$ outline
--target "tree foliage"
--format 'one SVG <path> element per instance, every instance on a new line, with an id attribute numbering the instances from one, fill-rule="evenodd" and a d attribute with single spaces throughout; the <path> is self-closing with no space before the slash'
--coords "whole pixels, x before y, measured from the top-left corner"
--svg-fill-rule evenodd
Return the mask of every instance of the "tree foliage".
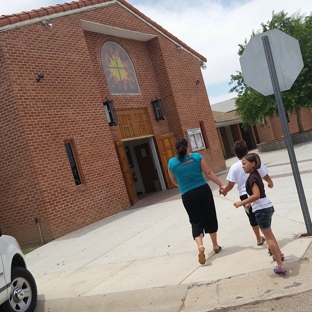
<path id="1" fill-rule="evenodd" d="M 290 90 L 282 92 L 282 96 L 286 113 L 291 113 L 296 112 L 299 132 L 303 132 L 303 128 L 301 123 L 300 108 L 305 107 L 312 107 L 312 15 L 306 16 L 298 12 L 289 16 L 283 11 L 276 13 L 273 12 L 271 20 L 261 24 L 261 29 L 256 32 L 253 30 L 251 36 L 276 28 L 297 39 L 299 42 L 304 64 L 304 67 Z M 244 83 L 242 72 L 238 71 L 231 76 L 230 86 L 233 85 L 229 92 L 237 92 L 237 97 L 236 104 L 237 110 L 237 114 L 242 118 L 244 126 L 251 125 L 255 125 L 257 121 L 267 117 L 272 117 L 278 114 L 274 95 L 264 96 L 251 88 Z M 243 43 L 239 45 L 238 55 L 241 56 L 247 45 L 247 38 Z"/>

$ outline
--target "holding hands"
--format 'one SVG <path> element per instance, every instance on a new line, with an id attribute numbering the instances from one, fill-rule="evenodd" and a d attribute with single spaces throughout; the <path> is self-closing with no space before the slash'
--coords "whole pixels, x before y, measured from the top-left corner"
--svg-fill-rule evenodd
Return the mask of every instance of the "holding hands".
<path id="1" fill-rule="evenodd" d="M 234 205 L 237 209 L 238 207 L 242 206 L 242 202 L 240 200 L 239 202 L 235 202 Z"/>
<path id="2" fill-rule="evenodd" d="M 239 202 L 235 202 L 233 205 L 237 208 L 241 206 L 244 206 L 245 210 L 249 210 L 249 209 L 251 206 L 251 204 L 247 204 L 243 205 L 242 202 L 243 201 L 237 201 Z"/>
<path id="3" fill-rule="evenodd" d="M 226 187 L 223 185 L 219 187 L 219 195 L 223 194 L 221 195 L 225 196 L 227 195 Z"/>

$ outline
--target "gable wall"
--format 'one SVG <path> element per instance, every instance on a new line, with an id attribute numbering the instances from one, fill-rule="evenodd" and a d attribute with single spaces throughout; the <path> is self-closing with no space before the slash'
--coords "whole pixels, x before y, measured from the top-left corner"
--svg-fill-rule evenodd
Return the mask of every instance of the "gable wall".
<path id="1" fill-rule="evenodd" d="M 220 157 L 221 151 L 198 61 L 187 52 L 177 50 L 175 45 L 120 7 L 114 6 L 53 19 L 53 27 L 49 28 L 39 23 L 0 33 L 0 42 L 3 48 L 1 55 L 1 78 L 8 91 L 1 101 L 1 118 L 7 116 L 1 128 L 0 137 L 5 152 L 1 151 L 2 165 L 0 175 L 1 207 L 5 220 L 3 228 L 4 232 L 15 236 L 22 245 L 41 242 L 35 217 L 40 218 L 43 237 L 46 242 L 125 209 L 130 205 L 113 142 L 118 139 L 116 127 L 109 127 L 102 104 L 106 96 L 114 100 L 117 109 L 147 107 L 155 135 L 173 132 L 178 136 L 184 136 L 186 129 L 199 127 L 199 119 L 204 121 L 211 148 L 202 152 L 214 171 L 223 170 L 225 165 Z M 100 60 L 101 45 L 108 40 L 113 40 L 121 45 L 128 53 L 134 64 L 142 95 L 110 95 Z M 80 18 L 136 31 L 157 34 L 158 38 L 146 43 L 87 32 L 81 29 Z M 64 145 L 66 139 L 74 139 L 86 184 L 78 188 L 74 183 Z M 150 101 L 156 96 L 163 99 L 168 120 L 155 122 Z M 38 73 L 44 74 L 44 78 L 36 83 Z M 201 84 L 194 84 L 198 78 Z"/>

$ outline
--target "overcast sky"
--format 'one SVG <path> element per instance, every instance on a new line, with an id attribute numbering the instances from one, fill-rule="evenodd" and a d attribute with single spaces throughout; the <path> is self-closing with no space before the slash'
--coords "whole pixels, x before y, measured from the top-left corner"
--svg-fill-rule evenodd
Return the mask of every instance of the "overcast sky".
<path id="1" fill-rule="evenodd" d="M 207 58 L 207 69 L 202 71 L 209 98 L 212 104 L 232 98 L 236 95 L 228 92 L 231 87 L 229 83 L 231 74 L 235 74 L 236 70 L 240 70 L 239 57 L 237 53 L 239 44 L 244 42 L 245 38 L 249 40 L 252 30 L 259 30 L 262 22 L 266 22 L 271 19 L 272 11 L 279 12 L 283 10 L 290 15 L 297 12 L 308 15 L 312 12 L 312 0 L 207 0 L 128 0 L 128 2 L 198 52 Z M 18 0 L 8 1 L 0 0 L 0 15 L 12 14 L 57 4 L 71 1 L 51 0 Z"/>

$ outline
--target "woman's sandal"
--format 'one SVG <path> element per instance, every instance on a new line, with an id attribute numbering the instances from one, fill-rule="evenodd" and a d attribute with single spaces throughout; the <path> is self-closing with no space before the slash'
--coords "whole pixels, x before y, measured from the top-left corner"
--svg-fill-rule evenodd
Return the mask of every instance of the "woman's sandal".
<path id="1" fill-rule="evenodd" d="M 273 267 L 273 271 L 277 274 L 279 275 L 283 275 L 284 276 L 287 272 L 286 268 L 284 267 L 278 267 L 277 265 Z"/>
<path id="2" fill-rule="evenodd" d="M 216 254 L 220 252 L 222 248 L 221 247 L 221 246 L 216 247 L 218 248 L 213 248 L 214 253 L 216 253 Z"/>
<path id="3" fill-rule="evenodd" d="M 257 246 L 260 246 L 264 244 L 266 240 L 265 239 L 264 237 L 261 237 L 262 240 L 261 243 L 257 243 Z"/>
<path id="4" fill-rule="evenodd" d="M 279 256 L 281 257 L 281 261 L 284 261 L 284 257 L 285 258 L 283 253 Z M 272 257 L 273 261 L 277 261 L 276 260 L 274 256 L 273 254 Z"/>
<path id="5" fill-rule="evenodd" d="M 199 263 L 203 265 L 204 264 L 206 263 L 205 250 L 205 248 L 204 247 L 200 247 L 199 249 L 198 260 L 199 258 Z"/>

